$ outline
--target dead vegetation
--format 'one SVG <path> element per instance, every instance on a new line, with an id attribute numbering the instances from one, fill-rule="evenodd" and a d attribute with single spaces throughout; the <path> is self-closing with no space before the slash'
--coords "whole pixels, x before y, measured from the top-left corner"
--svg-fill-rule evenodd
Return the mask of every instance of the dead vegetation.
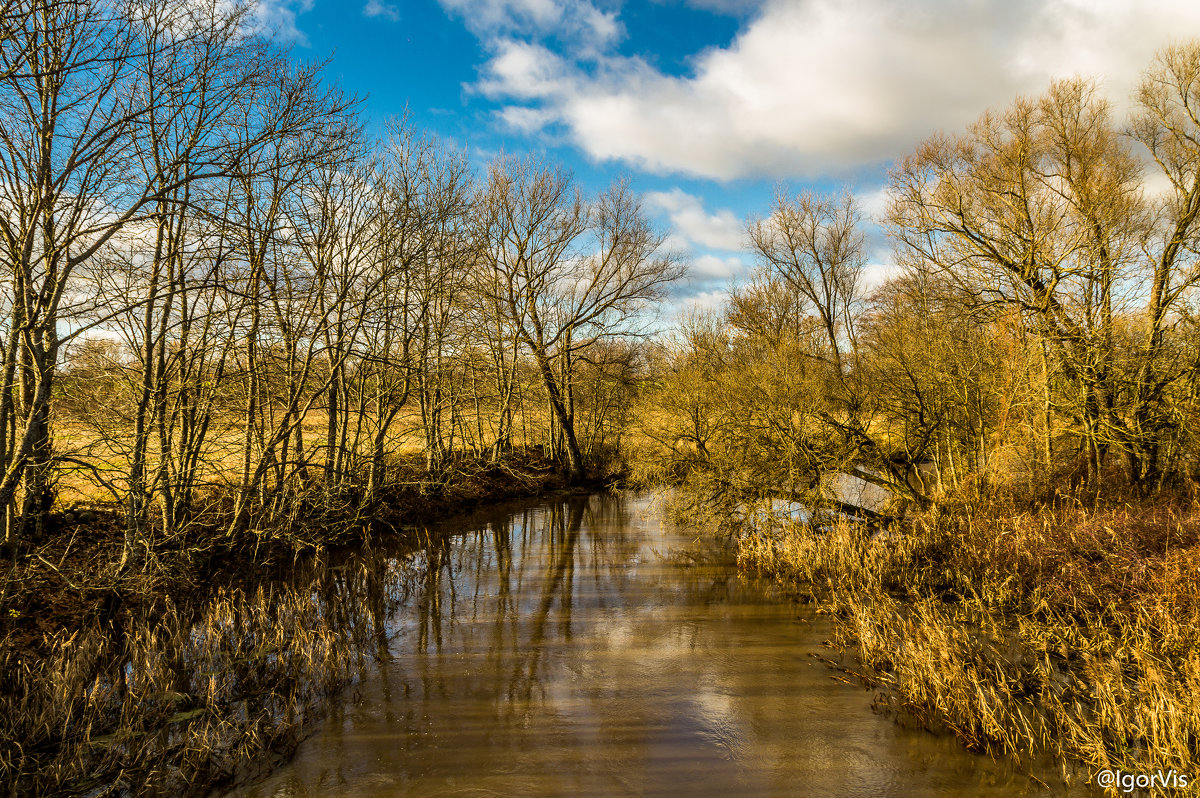
<path id="1" fill-rule="evenodd" d="M 1101 770 L 1195 772 L 1200 764 L 1200 706 L 1195 698 L 1200 680 L 1200 515 L 1189 503 L 1147 502 L 1094 508 L 1017 502 L 1009 495 L 942 507 L 885 531 L 844 520 L 820 530 L 787 521 L 748 530 L 737 540 L 740 561 L 819 601 L 838 621 L 834 644 L 855 654 L 867 679 L 881 688 L 880 705 L 916 716 L 933 729 L 949 729 L 970 748 L 1027 760 L 1050 753 L 1059 760 L 1066 780 L 1086 780 Z"/>
<path id="2" fill-rule="evenodd" d="M 1041 93 L 988 111 L 960 132 L 935 133 L 890 169 L 886 221 L 900 274 L 871 292 L 862 283 L 867 254 L 859 210 L 852 195 L 779 194 L 768 215 L 747 225 L 760 269 L 719 308 L 692 317 L 654 352 L 655 381 L 639 395 L 632 471 L 643 479 L 680 485 L 692 519 L 707 511 L 711 528 L 735 540 L 742 562 L 812 596 L 839 618 L 839 642 L 856 653 L 890 705 L 954 733 L 973 748 L 1016 756 L 1054 755 L 1073 779 L 1106 768 L 1135 773 L 1200 770 L 1197 676 L 1200 672 L 1200 519 L 1193 490 L 1200 476 L 1200 362 L 1195 307 L 1200 285 L 1200 41 L 1172 43 L 1155 55 L 1129 104 L 1109 102 L 1098 83 L 1081 77 L 1054 81 Z M 891 493 L 882 526 L 827 520 L 808 525 L 770 516 L 772 501 L 796 501 L 815 514 L 842 505 L 828 485 L 851 477 Z M 1157 179 L 1170 186 L 1156 196 L 1145 188 Z"/>
<path id="3" fill-rule="evenodd" d="M 486 503 L 564 488 L 566 482 L 555 464 L 531 455 L 494 464 L 460 459 L 441 481 L 429 481 L 420 463 L 411 464 L 410 479 L 397 481 L 371 519 L 296 512 L 294 525 L 269 534 L 222 539 L 197 526 L 192 535 L 157 535 L 154 554 L 136 571 L 118 569 L 123 546 L 122 518 L 110 509 L 54 513 L 47 538 L 20 564 L 0 561 L 10 582 L 5 616 L 0 619 L 0 789 L 4 794 L 203 795 L 212 785 L 247 776 L 286 755 L 304 734 L 306 721 L 321 712 L 323 696 L 349 685 L 386 639 L 384 619 L 412 576 L 403 557 L 379 553 L 382 543 L 397 551 L 424 543 L 423 523 Z M 338 546 L 348 544 L 361 555 L 337 555 Z"/>
<path id="4" fill-rule="evenodd" d="M 377 638 L 369 595 L 380 591 L 376 564 L 356 559 L 333 568 L 316 560 L 291 584 L 263 584 L 256 588 L 221 588 L 207 600 L 190 607 L 162 594 L 149 605 L 43 636 L 37 652 L 6 647 L 0 654 L 0 745 L 4 791 L 12 795 L 43 794 L 126 795 L 204 794 L 211 785 L 243 776 L 264 762 L 264 755 L 285 754 L 299 739 L 323 696 L 350 683 L 372 654 Z"/>

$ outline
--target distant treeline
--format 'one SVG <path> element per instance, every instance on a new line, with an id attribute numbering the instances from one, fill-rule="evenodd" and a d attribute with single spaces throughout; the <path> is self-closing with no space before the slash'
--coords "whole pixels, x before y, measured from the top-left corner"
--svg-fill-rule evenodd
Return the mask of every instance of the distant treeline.
<path id="1" fill-rule="evenodd" d="M 864 247 L 860 212 L 852 196 L 779 195 L 770 215 L 749 225 L 749 240 L 762 266 L 717 312 L 696 315 L 657 355 L 658 384 L 642 395 L 640 471 L 648 478 L 673 477 L 738 495 L 812 489 L 823 472 L 852 470 L 924 507 L 946 489 L 986 482 L 1082 490 L 1093 495 L 1116 485 L 1143 495 L 1195 479 L 1200 468 L 1200 345 L 1196 287 L 1200 277 L 1200 42 L 1163 49 L 1145 72 L 1127 118 L 1119 118 L 1092 80 L 1058 80 L 1044 93 L 986 113 L 963 133 L 935 135 L 892 166 L 886 222 L 902 274 L 872 292 L 863 288 Z"/>
<path id="2" fill-rule="evenodd" d="M 318 66 L 297 64 L 254 31 L 247 9 L 214 0 L 14 0 L 3 5 L 0 38 L 0 251 L 6 281 L 0 295 L 0 499 L 4 552 L 16 562 L 28 541 L 42 538 L 59 492 L 81 502 L 120 506 L 126 534 L 121 568 L 145 556 L 155 535 L 177 535 L 196 522 L 233 536 L 277 528 L 303 514 L 360 513 L 406 457 L 420 462 L 418 477 L 435 481 L 463 455 L 499 460 L 522 447 L 561 463 L 571 480 L 582 481 L 612 460 L 624 421 L 642 311 L 679 272 L 633 193 L 621 183 L 595 197 L 583 195 L 566 172 L 532 159 L 500 158 L 478 176 L 463 156 L 399 119 L 381 142 L 365 134 L 354 102 L 325 81 Z"/>

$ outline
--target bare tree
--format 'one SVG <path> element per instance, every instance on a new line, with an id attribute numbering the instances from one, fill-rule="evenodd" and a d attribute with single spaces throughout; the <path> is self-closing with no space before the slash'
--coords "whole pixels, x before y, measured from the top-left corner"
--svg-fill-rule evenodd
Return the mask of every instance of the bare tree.
<path id="1" fill-rule="evenodd" d="M 1020 100 L 1000 114 L 986 114 L 964 137 L 931 139 L 893 171 L 893 232 L 915 269 L 933 269 L 953 279 L 974 305 L 1016 307 L 1054 351 L 1066 378 L 1075 385 L 1089 480 L 1096 481 L 1107 453 L 1112 445 L 1136 461 L 1140 448 L 1120 407 L 1122 379 L 1114 369 L 1117 362 L 1116 318 L 1131 310 L 1144 260 L 1141 247 L 1149 228 L 1142 198 L 1140 170 L 1128 146 L 1111 123 L 1108 105 L 1087 81 L 1059 81 L 1040 100 Z M 1130 466 L 1136 480 L 1147 477 L 1140 463 Z"/>
<path id="2" fill-rule="evenodd" d="M 1166 469 L 1162 461 L 1182 423 L 1167 401 L 1170 391 L 1194 374 L 1194 361 L 1181 355 L 1171 339 L 1192 333 L 1181 326 L 1187 314 L 1183 307 L 1200 278 L 1195 263 L 1200 254 L 1200 54 L 1200 41 L 1163 48 L 1144 75 L 1137 97 L 1141 108 L 1132 121 L 1130 134 L 1145 146 L 1172 190 L 1151 209 L 1155 222 L 1144 256 L 1149 262 L 1149 293 L 1134 385 L 1134 406 L 1131 416 L 1131 446 L 1137 458 L 1138 476 L 1144 483 L 1162 477 Z"/>
<path id="3" fill-rule="evenodd" d="M 864 261 L 860 214 L 852 195 L 848 193 L 839 198 L 823 197 L 807 192 L 793 199 L 780 192 L 776 197 L 774 208 L 766 219 L 753 221 L 749 226 L 750 241 L 754 251 L 771 271 L 791 287 L 793 295 L 804 300 L 808 308 L 817 314 L 825 331 L 832 369 L 840 375 L 849 365 L 845 350 L 855 348 L 855 316 L 860 300 L 858 285 L 860 271 Z"/>
<path id="4" fill-rule="evenodd" d="M 563 171 L 544 167 L 535 161 L 504 158 L 492 164 L 479 206 L 480 239 L 486 244 L 486 264 L 493 271 L 489 285 L 506 321 L 533 359 L 547 394 L 551 413 L 561 433 L 572 480 L 586 479 L 586 466 L 575 427 L 572 391 L 576 360 L 603 339 L 633 334 L 646 304 L 661 297 L 665 287 L 681 273 L 681 266 L 668 254 L 661 254 L 663 238 L 647 221 L 637 197 L 622 183 L 588 203 Z"/>
<path id="5" fill-rule="evenodd" d="M 140 224 L 162 212 L 189 183 L 228 172 L 234 149 L 205 135 L 178 135 L 157 150 L 153 177 L 147 180 L 125 157 L 139 140 L 178 133 L 187 126 L 198 97 L 203 96 L 210 112 L 223 101 L 216 96 L 229 87 L 215 87 L 205 81 L 213 64 L 194 54 L 228 50 L 238 20 L 226 14 L 214 18 L 179 0 L 162 0 L 126 8 L 106 3 L 33 0 L 18 4 L 0 49 L 0 198 L 6 209 L 0 216 L 0 244 L 12 282 L 12 301 L 0 391 L 0 428 L 6 429 L 1 453 L 0 506 L 6 507 L 6 538 L 13 536 L 17 518 L 40 519 L 50 500 L 51 444 L 49 418 L 54 373 L 63 342 L 64 300 L 75 297 L 73 277 L 131 224 Z M 14 515 L 17 493 L 23 493 L 23 511 Z M 65 336 L 79 335 L 87 325 L 79 325 Z"/>

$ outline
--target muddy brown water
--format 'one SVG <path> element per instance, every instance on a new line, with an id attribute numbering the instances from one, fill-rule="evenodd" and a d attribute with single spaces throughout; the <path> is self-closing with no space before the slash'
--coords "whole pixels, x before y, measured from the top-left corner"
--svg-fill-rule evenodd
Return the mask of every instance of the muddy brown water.
<path id="1" fill-rule="evenodd" d="M 388 624 L 388 654 L 303 741 L 292 760 L 263 780 L 226 794 L 246 798 L 318 796 L 914 796 L 1091 795 L 1086 787 L 1063 788 L 1053 771 L 1036 773 L 1052 790 L 1005 764 L 964 750 L 951 738 L 907 727 L 872 710 L 872 692 L 843 682 L 812 654 L 828 655 L 829 626 L 821 616 L 781 598 L 766 581 L 738 574 L 731 563 L 712 558 L 688 534 L 664 528 L 649 495 L 579 497 L 477 520 L 443 545 L 409 557 L 404 567 L 414 576 Z"/>

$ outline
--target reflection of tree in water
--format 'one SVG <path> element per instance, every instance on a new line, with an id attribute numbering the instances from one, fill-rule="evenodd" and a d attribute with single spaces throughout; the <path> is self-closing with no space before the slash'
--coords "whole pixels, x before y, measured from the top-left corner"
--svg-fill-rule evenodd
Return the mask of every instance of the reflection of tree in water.
<path id="1" fill-rule="evenodd" d="M 206 674 L 214 674 L 218 685 L 193 702 L 207 713 L 191 724 L 199 734 L 232 722 L 230 712 L 245 715 L 243 725 L 269 735 L 284 734 L 284 724 L 300 726 L 314 701 L 347 682 L 367 675 L 378 708 L 396 728 L 425 729 L 438 701 L 450 697 L 493 719 L 528 716 L 531 702 L 543 702 L 564 648 L 579 643 L 594 610 L 618 605 L 631 586 L 645 541 L 622 498 L 576 496 L 535 509 L 495 511 L 488 516 L 431 531 L 421 551 L 399 550 L 375 543 L 355 552 L 325 555 L 297 564 L 289 577 L 230 591 L 219 607 L 182 608 L 173 617 L 132 621 L 130 639 L 151 638 L 143 628 L 185 644 L 142 659 L 162 665 L 152 672 L 133 667 L 137 680 L 180 695 L 198 695 Z M 114 653 L 114 674 L 131 670 L 121 638 L 100 646 Z M 114 676 L 110 703 L 115 708 L 124 701 L 123 680 Z M 335 719 L 355 707 L 334 705 Z M 164 705 L 164 719 L 177 710 Z"/>
<path id="2" fill-rule="evenodd" d="M 546 701 L 547 670 L 581 632 L 577 611 L 590 620 L 623 606 L 630 592 L 647 590 L 696 607 L 719 603 L 736 589 L 737 578 L 725 567 L 707 568 L 704 554 L 697 555 L 682 537 L 683 554 L 663 539 L 647 536 L 631 502 L 620 496 L 576 496 L 537 508 L 477 515 L 467 522 L 480 531 L 454 537 L 449 526 L 431 535 L 425 548 L 404 558 L 363 555 L 355 567 L 343 569 L 333 583 L 342 603 L 368 620 L 377 645 L 387 647 L 398 661 L 381 663 L 380 677 L 387 683 L 380 699 L 390 704 L 393 694 L 424 699 L 415 703 L 400 699 L 394 710 L 420 728 L 426 703 L 453 696 L 492 716 L 510 720 L 528 713 L 530 701 Z M 664 558 L 687 562 L 686 576 L 663 577 L 658 568 Z M 399 642 L 387 639 L 403 628 L 412 632 Z M 466 669 L 472 677 L 464 682 L 455 678 Z"/>
<path id="3" fill-rule="evenodd" d="M 331 624 L 350 627 L 368 626 L 375 648 L 385 652 L 398 624 L 405 626 L 401 607 L 410 607 L 417 652 L 439 651 L 448 644 L 446 636 L 460 622 L 489 627 L 485 648 L 489 658 L 501 657 L 506 647 L 521 654 L 511 682 L 501 694 L 528 695 L 537 673 L 551 621 L 558 621 L 561 639 L 569 642 L 576 631 L 572 619 L 578 592 L 576 573 L 581 566 L 589 576 L 588 597 L 602 608 L 623 594 L 631 581 L 660 577 L 637 570 L 644 561 L 665 561 L 686 567 L 687 579 L 674 575 L 660 589 L 689 597 L 695 604 L 706 605 L 726 599 L 739 580 L 719 552 L 706 547 L 703 540 L 648 541 L 633 516 L 630 502 L 617 495 L 574 496 L 543 507 L 478 516 L 479 531 L 456 538 L 445 531 L 429 535 L 424 550 L 402 556 L 380 550 L 364 550 L 335 565 L 314 569 L 309 588 L 318 591 Z"/>
<path id="4" fill-rule="evenodd" d="M 431 644 L 440 651 L 443 645 L 443 615 L 448 609 L 449 619 L 453 621 L 455 604 L 457 597 L 456 582 L 454 578 L 454 559 L 451 555 L 451 544 L 448 538 L 442 537 L 430 543 L 425 552 L 421 589 L 416 607 L 418 623 L 418 650 L 427 652 Z M 443 598 L 443 583 L 447 586 L 449 595 Z M 448 605 L 444 604 L 444 599 L 448 601 Z"/>
<path id="5" fill-rule="evenodd" d="M 573 497 L 563 504 L 552 505 L 549 512 L 542 516 L 548 521 L 543 527 L 543 537 L 547 537 L 546 576 L 537 607 L 531 619 L 529 640 L 514 660 L 513 674 L 507 693 L 510 701 L 518 698 L 531 700 L 534 685 L 538 683 L 538 668 L 547 651 L 544 644 L 547 622 L 556 597 L 560 598 L 560 613 L 564 640 L 571 640 L 571 618 L 575 554 L 585 510 L 588 503 L 586 497 Z"/>
<path id="6" fill-rule="evenodd" d="M 300 789 L 259 795 L 301 794 L 353 785 L 369 795 L 390 779 L 404 795 L 474 792 L 493 794 L 794 794 L 797 784 L 816 785 L 813 794 L 836 794 L 848 777 L 866 794 L 892 794 L 897 773 L 925 786 L 927 769 L 971 795 L 980 761 L 961 759 L 964 776 L 947 772 L 950 753 L 937 739 L 894 734 L 890 721 L 878 725 L 859 691 L 847 691 L 804 657 L 806 647 L 815 650 L 828 631 L 794 623 L 795 608 L 771 600 L 754 579 L 741 579 L 723 557 L 638 515 L 645 501 L 592 497 L 475 518 L 458 526 L 475 531 L 432 541 L 420 552 L 402 557 L 359 558 L 331 575 L 314 597 L 361 603 L 347 611 L 379 640 L 379 628 L 387 629 L 390 656 L 358 690 L 363 699 L 339 708 L 302 763 L 281 784 Z"/>
<path id="7" fill-rule="evenodd" d="M 425 654 L 429 645 L 441 646 L 443 634 L 454 626 L 457 641 L 480 661 L 473 667 L 472 694 L 502 703 L 496 710 L 509 715 L 539 694 L 547 661 L 578 634 L 575 613 L 580 597 L 587 598 L 589 611 L 617 607 L 634 584 L 650 579 L 664 594 L 672 594 L 695 606 L 708 606 L 722 601 L 736 588 L 737 579 L 723 562 L 708 568 L 709 554 L 687 547 L 681 554 L 647 538 L 628 500 L 619 496 L 578 496 L 547 506 L 489 518 L 485 531 L 428 549 L 416 604 L 419 631 L 417 650 Z M 423 676 L 421 688 L 427 695 L 440 694 L 443 675 L 436 657 L 413 663 Z M 660 585 L 657 562 L 675 558 L 690 565 L 686 578 L 673 577 Z M 580 572 L 586 576 L 586 586 L 577 584 Z"/>
<path id="8" fill-rule="evenodd" d="M 508 683 L 480 687 L 510 700 L 531 700 L 542 660 L 546 656 L 545 643 L 551 618 L 557 604 L 562 636 L 571 639 L 575 565 L 581 529 L 590 505 L 587 497 L 573 497 L 564 502 L 493 519 L 484 531 L 454 543 L 445 537 L 426 550 L 422 563 L 424 567 L 416 598 L 417 651 L 429 655 L 431 646 L 440 652 L 445 631 L 459 624 L 471 624 L 462 630 L 464 638 L 488 628 L 485 639 L 476 641 L 487 664 L 483 671 L 499 681 L 504 670 L 509 670 Z M 423 674 L 423 690 L 428 696 L 441 693 L 442 669 L 427 657 L 419 664 Z M 522 598 L 530 596 L 527 585 L 540 581 L 533 607 L 522 607 Z M 465 604 L 458 601 L 459 590 L 468 590 L 471 599 Z M 499 667 L 515 653 L 510 670 Z"/>

